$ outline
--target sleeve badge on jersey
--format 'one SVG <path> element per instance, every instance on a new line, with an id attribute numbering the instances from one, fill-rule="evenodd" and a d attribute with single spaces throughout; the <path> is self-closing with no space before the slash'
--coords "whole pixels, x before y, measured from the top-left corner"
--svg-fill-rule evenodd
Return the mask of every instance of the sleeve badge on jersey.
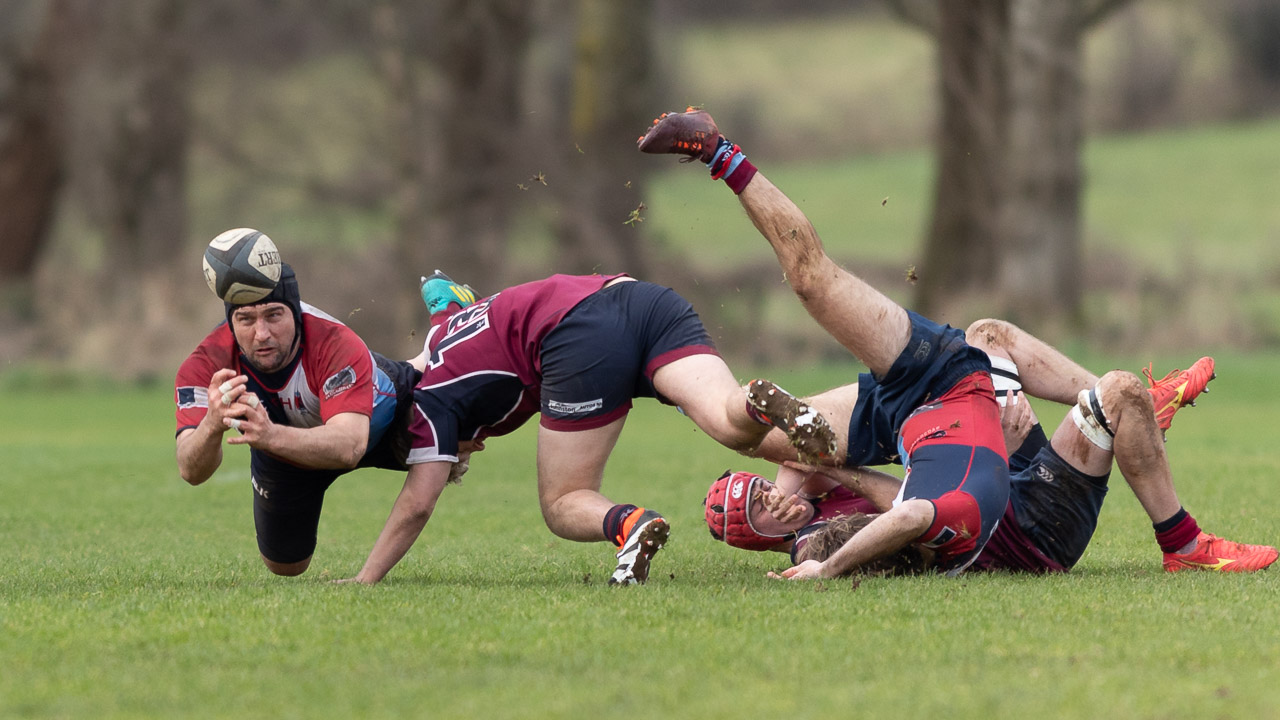
<path id="1" fill-rule="evenodd" d="M 185 387 L 177 387 L 176 397 L 178 409 L 184 409 L 194 407 L 208 407 L 208 393 L 207 388 L 201 387 Z"/>
<path id="2" fill-rule="evenodd" d="M 351 366 L 347 366 L 328 378 L 323 385 L 323 392 L 326 399 L 330 399 L 355 386 L 356 382 L 356 374 L 354 370 Z"/>

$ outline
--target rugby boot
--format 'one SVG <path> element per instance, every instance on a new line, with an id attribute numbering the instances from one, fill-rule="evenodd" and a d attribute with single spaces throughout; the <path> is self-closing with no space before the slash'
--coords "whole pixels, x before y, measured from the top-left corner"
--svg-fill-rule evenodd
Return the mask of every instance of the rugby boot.
<path id="1" fill-rule="evenodd" d="M 1148 390 L 1152 394 L 1157 422 L 1162 431 L 1169 430 L 1174 414 L 1181 408 L 1188 405 L 1194 406 L 1196 398 L 1203 392 L 1207 392 L 1207 384 L 1216 377 L 1214 370 L 1214 359 L 1210 357 L 1202 357 L 1185 370 L 1173 370 L 1160 380 L 1154 380 L 1150 364 L 1143 372 L 1150 386 Z"/>
<path id="2" fill-rule="evenodd" d="M 467 285 L 462 285 L 455 282 L 437 268 L 430 277 L 421 277 L 420 284 L 420 293 L 423 301 L 431 315 L 447 310 L 450 304 L 456 304 L 459 309 L 464 308 L 475 302 L 477 298 L 475 292 Z"/>
<path id="3" fill-rule="evenodd" d="M 783 431 L 792 446 L 796 448 L 801 462 L 809 464 L 818 464 L 823 460 L 834 457 L 837 450 L 836 436 L 826 419 L 816 410 L 768 380 L 756 379 L 748 385 L 747 402 L 768 423 Z"/>
<path id="4" fill-rule="evenodd" d="M 1202 531 L 1198 536 L 1196 548 L 1186 553 L 1164 553 L 1163 563 L 1164 571 L 1175 572 L 1186 570 L 1204 570 L 1222 572 L 1251 572 L 1261 570 L 1275 562 L 1279 554 L 1276 548 L 1270 546 L 1242 544 L 1224 539 Z"/>
<path id="5" fill-rule="evenodd" d="M 680 159 L 683 163 L 697 159 L 704 163 L 710 162 L 717 148 L 721 135 L 711 115 L 704 111 L 690 107 L 683 113 L 663 113 L 637 142 L 640 151 L 655 154 L 678 154 L 688 156 Z"/>
<path id="6" fill-rule="evenodd" d="M 652 510 L 636 509 L 634 518 L 628 518 L 631 526 L 626 532 L 626 537 L 616 555 L 618 563 L 616 568 L 608 582 L 611 585 L 623 585 L 644 584 L 647 580 L 651 561 L 654 556 L 667 542 L 670 530 L 669 523 L 658 513 Z"/>

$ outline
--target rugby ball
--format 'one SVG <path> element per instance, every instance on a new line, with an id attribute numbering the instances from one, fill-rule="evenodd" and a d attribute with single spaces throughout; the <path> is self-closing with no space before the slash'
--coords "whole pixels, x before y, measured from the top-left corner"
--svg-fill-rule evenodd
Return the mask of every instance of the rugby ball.
<path id="1" fill-rule="evenodd" d="M 251 228 L 238 228 L 223 232 L 213 239 L 206 248 L 203 259 L 203 272 L 208 286 L 215 295 L 226 302 L 236 305 L 255 302 L 269 295 L 278 283 L 281 272 L 281 262 L 279 252 L 271 239 L 265 234 Z"/>

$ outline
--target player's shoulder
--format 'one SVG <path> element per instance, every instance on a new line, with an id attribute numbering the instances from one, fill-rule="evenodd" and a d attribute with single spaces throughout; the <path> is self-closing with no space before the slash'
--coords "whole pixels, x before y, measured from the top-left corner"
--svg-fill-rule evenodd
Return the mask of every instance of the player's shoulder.
<path id="1" fill-rule="evenodd" d="M 350 374 L 355 378 L 370 376 L 374 365 L 372 352 L 355 331 L 326 313 L 304 303 L 303 308 L 304 341 L 302 349 L 302 363 L 308 376 L 327 383 L 336 375 Z"/>
<path id="2" fill-rule="evenodd" d="M 234 367 L 237 351 L 234 337 L 227 322 L 221 322 L 208 333 L 182 363 L 178 373 L 180 378 L 185 375 L 206 373 L 211 376 L 217 369 Z"/>
<path id="3" fill-rule="evenodd" d="M 302 325 L 307 344 L 313 347 L 322 347 L 330 344 L 340 347 L 348 346 L 363 348 L 367 352 L 367 346 L 354 330 L 327 313 L 303 302 Z"/>

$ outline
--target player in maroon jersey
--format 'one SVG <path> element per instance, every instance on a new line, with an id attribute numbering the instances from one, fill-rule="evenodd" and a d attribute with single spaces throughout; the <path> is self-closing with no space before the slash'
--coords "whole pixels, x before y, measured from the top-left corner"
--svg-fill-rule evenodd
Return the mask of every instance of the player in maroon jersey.
<path id="1" fill-rule="evenodd" d="M 374 354 L 353 331 L 334 318 L 301 301 L 297 280 L 293 269 L 284 264 L 279 282 L 271 294 L 255 303 L 226 306 L 227 322 L 216 326 L 182 364 L 175 379 L 177 465 L 184 480 L 195 486 L 204 482 L 221 466 L 223 437 L 228 445 L 249 445 L 257 540 L 262 560 L 273 573 L 292 577 L 307 570 L 315 548 L 318 524 L 326 489 L 343 473 L 360 466 L 405 469 L 412 390 L 419 374 L 411 365 Z"/>
<path id="2" fill-rule="evenodd" d="M 415 403 L 408 477 L 386 524 L 361 571 L 351 580 L 376 584 L 409 550 L 431 515 L 444 486 L 460 472 L 487 438 L 509 433 L 540 412 L 536 471 L 540 504 L 546 524 L 557 536 L 576 541 L 610 541 L 620 548 L 610 584 L 639 584 L 647 579 L 650 561 L 669 536 L 667 521 L 656 511 L 610 500 L 600 493 L 604 469 L 634 398 L 649 397 L 678 407 L 710 436 L 732 449 L 752 453 L 770 429 L 770 421 L 751 409 L 738 382 L 714 348 L 711 338 L 689 303 L 670 289 L 621 275 L 557 276 L 508 288 L 456 312 L 429 332 L 419 363 L 425 370 L 414 394 Z M 830 442 L 832 429 L 813 419 L 804 429 L 791 424 L 790 430 L 812 440 L 807 431 L 818 427 Z"/>

